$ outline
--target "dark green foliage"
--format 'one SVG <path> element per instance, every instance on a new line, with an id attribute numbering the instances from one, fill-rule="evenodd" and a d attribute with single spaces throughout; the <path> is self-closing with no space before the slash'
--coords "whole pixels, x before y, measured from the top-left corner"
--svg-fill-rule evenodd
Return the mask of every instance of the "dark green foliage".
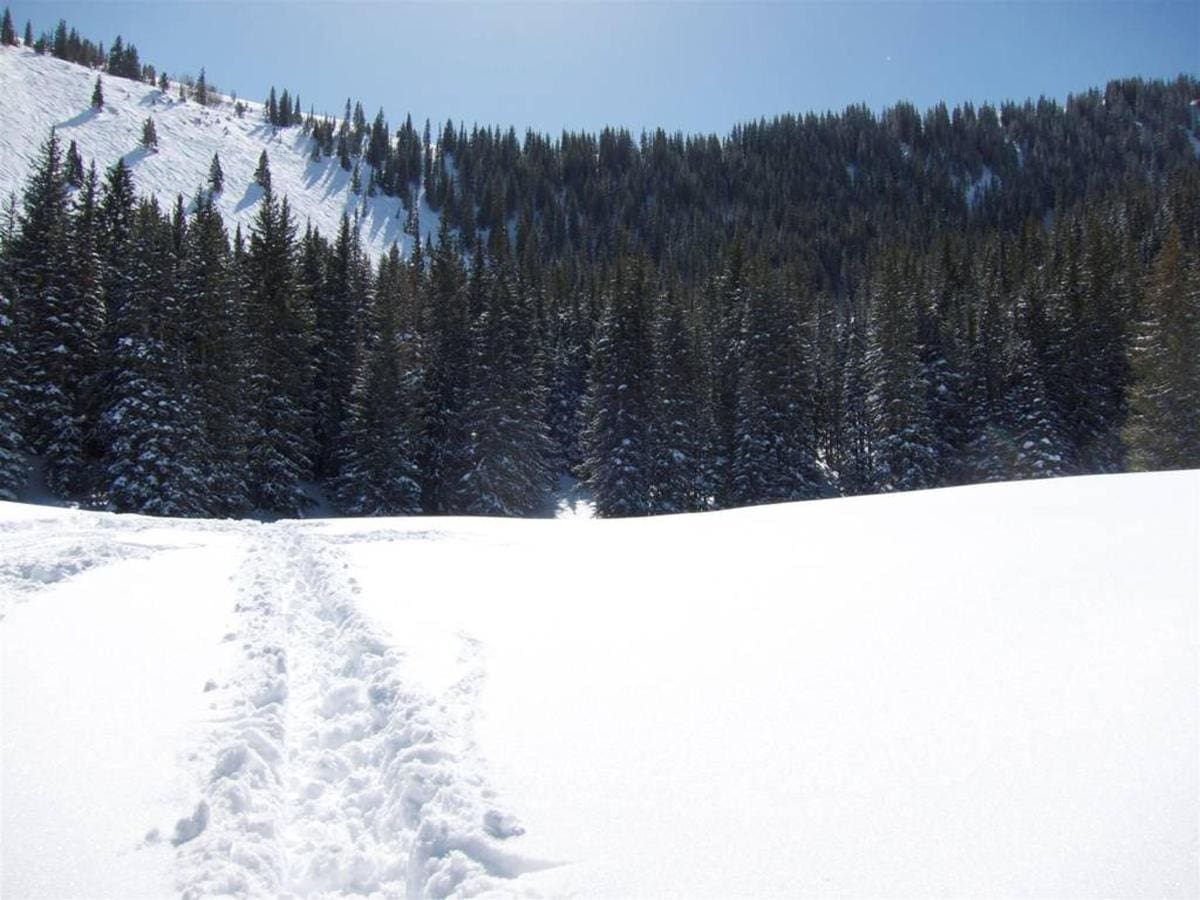
<path id="1" fill-rule="evenodd" d="M 254 175 L 254 182 L 265 191 L 269 193 L 271 189 L 271 176 L 268 157 L 265 149 L 261 153 Z"/>
<path id="2" fill-rule="evenodd" d="M 103 109 L 104 105 L 104 100 L 101 76 L 97 76 L 91 99 L 91 106 L 95 109 Z"/>
<path id="3" fill-rule="evenodd" d="M 148 150 L 153 151 L 157 150 L 158 142 L 156 127 L 152 117 L 148 117 L 145 121 L 143 125 L 141 141 L 143 147 Z"/>
<path id="4" fill-rule="evenodd" d="M 618 262 L 606 286 L 602 310 L 591 352 L 592 361 L 587 394 L 583 409 L 582 470 L 588 486 L 594 493 L 598 514 L 608 517 L 643 515 L 650 511 L 651 479 L 650 450 L 646 443 L 650 381 L 649 341 L 646 326 L 646 312 L 653 290 L 646 260 L 640 260 Z"/>
<path id="5" fill-rule="evenodd" d="M 29 184 L 20 221 L 0 230 L 0 292 L 9 304 L 9 388 L 0 384 L 0 416 L 19 417 L 0 448 L 0 479 L 15 484 L 21 446 L 43 459 L 54 492 L 86 503 L 161 513 L 301 512 L 306 481 L 319 480 L 346 512 L 531 514 L 561 470 L 583 476 L 602 515 L 634 515 L 1026 477 L 1200 465 L 1197 250 L 1200 245 L 1200 171 L 1182 128 L 1195 81 L 1116 83 L 1067 102 L 917 112 L 904 103 L 878 116 L 855 106 L 838 115 L 777 118 L 737 128 L 726 139 L 608 131 L 555 138 L 446 123 L 436 145 L 408 119 L 395 131 L 348 100 L 342 119 L 302 117 L 292 92 L 268 98 L 266 116 L 279 128 L 302 123 L 316 160 L 336 155 L 359 190 L 392 195 L 412 254 L 371 260 L 352 217 L 328 240 L 310 227 L 297 243 L 286 202 L 273 194 L 265 151 L 255 177 L 264 192 L 250 243 L 226 235 L 212 201 L 224 183 L 214 156 L 207 190 L 169 216 L 136 202 L 128 170 L 118 162 L 100 192 L 75 149 L 51 143 Z M 66 25 L 44 38 L 45 52 L 77 53 Z M 420 231 L 421 200 L 440 211 L 436 243 Z M 117 41 L 108 67 L 127 65 L 130 51 Z M 988 167 L 993 186 L 963 199 Z"/>
<path id="6" fill-rule="evenodd" d="M 24 484 L 27 470 L 19 401 L 18 364 L 15 323 L 11 301 L 0 291 L 0 500 L 14 500 L 18 489 Z"/>
<path id="7" fill-rule="evenodd" d="M 1129 466 L 1136 470 L 1146 470 L 1200 467 L 1200 256 L 1195 247 L 1184 249 L 1178 227 L 1172 228 L 1153 262 L 1142 300 L 1142 316 L 1133 342 L 1132 359 L 1135 380 L 1130 396 L 1130 413 L 1124 436 L 1129 449 Z"/>
<path id="8" fill-rule="evenodd" d="M 244 266 L 246 334 L 247 345 L 253 348 L 247 369 L 246 405 L 254 411 L 247 426 L 247 474 L 253 503 L 258 508 L 283 514 L 299 515 L 308 503 L 301 484 L 311 477 L 313 451 L 305 400 L 311 388 L 311 372 L 307 353 L 314 323 L 309 300 L 297 287 L 295 228 L 286 198 L 280 201 L 269 190 L 261 203 L 252 231 Z"/>
<path id="9" fill-rule="evenodd" d="M 212 194 L 218 194 L 223 191 L 224 183 L 224 175 L 218 154 L 214 153 L 209 172 L 208 181 L 209 189 Z"/>
<path id="10" fill-rule="evenodd" d="M 0 19 L 0 45 L 9 46 L 15 46 L 17 43 L 17 38 L 10 10 L 6 6 Z"/>

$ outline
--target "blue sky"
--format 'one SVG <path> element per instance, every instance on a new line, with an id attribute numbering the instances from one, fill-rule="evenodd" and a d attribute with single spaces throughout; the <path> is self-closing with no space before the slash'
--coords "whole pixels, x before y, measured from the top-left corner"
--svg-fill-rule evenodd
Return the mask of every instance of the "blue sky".
<path id="1" fill-rule="evenodd" d="M 64 17 L 86 35 L 109 44 L 117 32 L 137 44 L 143 59 L 175 73 L 206 70 L 213 83 L 252 99 L 262 99 L 271 84 L 299 92 L 304 105 L 340 114 L 347 95 L 363 101 L 369 117 L 382 105 L 393 124 L 410 111 L 415 117 L 529 127 L 548 132 L 615 125 L 724 134 L 736 122 L 783 112 L 838 110 L 861 101 L 876 110 L 904 98 L 924 109 L 933 103 L 1055 97 L 1130 75 L 1161 77 L 1200 73 L 1200 2 L 944 2 L 690 3 L 348 2 L 50 2 L 9 2 L 19 29 L 30 18 L 37 32 Z"/>

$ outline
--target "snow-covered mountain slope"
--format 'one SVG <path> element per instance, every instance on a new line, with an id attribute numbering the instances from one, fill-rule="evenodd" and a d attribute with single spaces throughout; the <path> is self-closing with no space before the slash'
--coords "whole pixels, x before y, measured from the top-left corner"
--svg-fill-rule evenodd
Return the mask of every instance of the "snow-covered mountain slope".
<path id="1" fill-rule="evenodd" d="M 0 199 L 5 202 L 13 191 L 20 200 L 29 172 L 52 128 L 56 128 L 65 148 L 74 139 L 86 166 L 93 159 L 101 172 L 122 157 L 132 170 L 139 194 L 156 196 L 165 208 L 181 193 L 187 202 L 206 184 L 213 153 L 219 153 L 226 180 L 217 204 L 231 232 L 238 221 L 247 232 L 263 194 L 252 178 L 262 150 L 268 151 L 274 191 L 288 197 L 302 231 L 306 219 L 328 236 L 335 235 L 342 215 L 359 210 L 364 245 L 377 255 L 396 242 L 406 254 L 412 242 L 403 232 L 405 216 L 399 198 L 353 194 L 350 175 L 333 159 L 311 162 L 309 142 L 299 127 L 275 128 L 263 122 L 260 103 L 248 103 L 245 115 L 239 119 L 227 97 L 218 106 L 203 106 L 137 81 L 103 76 L 105 106 L 98 112 L 90 104 L 97 72 L 19 47 L 0 47 Z M 146 152 L 140 144 L 145 119 L 153 118 L 158 138 L 158 152 Z M 437 233 L 437 216 L 422 201 L 420 210 L 422 233 Z"/>
<path id="2" fill-rule="evenodd" d="M 163 520 L 0 504 L 0 696 L 3 702 L 2 893 L 5 897 L 278 895 L 720 897 L 743 896 L 1196 896 L 1200 889 L 1197 636 L 1200 595 L 1200 471 L 1009 484 L 628 521 L 518 521 L 426 518 L 257 523 Z"/>

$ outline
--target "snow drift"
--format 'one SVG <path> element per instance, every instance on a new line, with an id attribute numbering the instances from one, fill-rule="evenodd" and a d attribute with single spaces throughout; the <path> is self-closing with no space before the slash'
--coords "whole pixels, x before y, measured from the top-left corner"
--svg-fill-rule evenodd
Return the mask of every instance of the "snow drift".
<path id="1" fill-rule="evenodd" d="M 916 895 L 1195 896 L 1200 887 L 1197 636 L 1200 589 L 1200 472 L 1180 472 L 985 486 L 644 520 L 526 521 L 427 518 L 259 523 L 158 520 L 15 505 L 0 505 L 0 576 L 3 725 L 2 894 L 13 897 L 274 895 L 711 897 Z"/>

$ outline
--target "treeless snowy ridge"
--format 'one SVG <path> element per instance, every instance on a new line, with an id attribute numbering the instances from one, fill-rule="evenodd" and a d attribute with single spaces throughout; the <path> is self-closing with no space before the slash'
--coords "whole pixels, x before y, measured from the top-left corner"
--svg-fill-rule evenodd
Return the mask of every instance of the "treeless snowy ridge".
<path id="1" fill-rule="evenodd" d="M 300 127 L 276 128 L 263 121 L 260 103 L 243 101 L 248 109 L 240 118 L 228 98 L 208 107 L 140 82 L 102 75 L 105 104 L 101 111 L 90 107 L 96 72 L 22 47 L 0 47 L 0 202 L 15 193 L 19 206 L 29 173 L 53 127 L 63 141 L 63 152 L 74 139 L 86 167 L 94 159 L 100 173 L 122 158 L 131 169 L 138 194 L 156 195 L 161 206 L 168 207 L 180 194 L 188 204 L 207 183 L 212 156 L 219 153 L 225 177 L 224 189 L 215 200 L 231 234 L 238 223 L 246 234 L 257 213 L 262 194 L 253 177 L 262 150 L 269 154 L 273 191 L 288 198 L 300 230 L 308 220 L 326 236 L 335 236 L 342 215 L 359 211 L 364 247 L 375 256 L 386 252 L 395 241 L 407 255 L 412 239 L 403 233 L 405 214 L 397 197 L 355 195 L 351 189 L 351 173 L 342 169 L 336 159 L 310 160 L 310 143 Z M 147 152 L 140 143 L 145 119 L 154 119 L 159 149 Z M 436 233 L 439 218 L 422 200 L 420 206 L 422 233 Z"/>
<path id="2" fill-rule="evenodd" d="M 1200 891 L 1197 640 L 1200 597 L 1200 472 L 1182 472 L 997 485 L 629 521 L 516 521 L 426 518 L 260 523 L 172 521 L 0 505 L 0 562 L 3 735 L 3 896 L 871 896 L 964 895 L 1193 897 Z"/>

